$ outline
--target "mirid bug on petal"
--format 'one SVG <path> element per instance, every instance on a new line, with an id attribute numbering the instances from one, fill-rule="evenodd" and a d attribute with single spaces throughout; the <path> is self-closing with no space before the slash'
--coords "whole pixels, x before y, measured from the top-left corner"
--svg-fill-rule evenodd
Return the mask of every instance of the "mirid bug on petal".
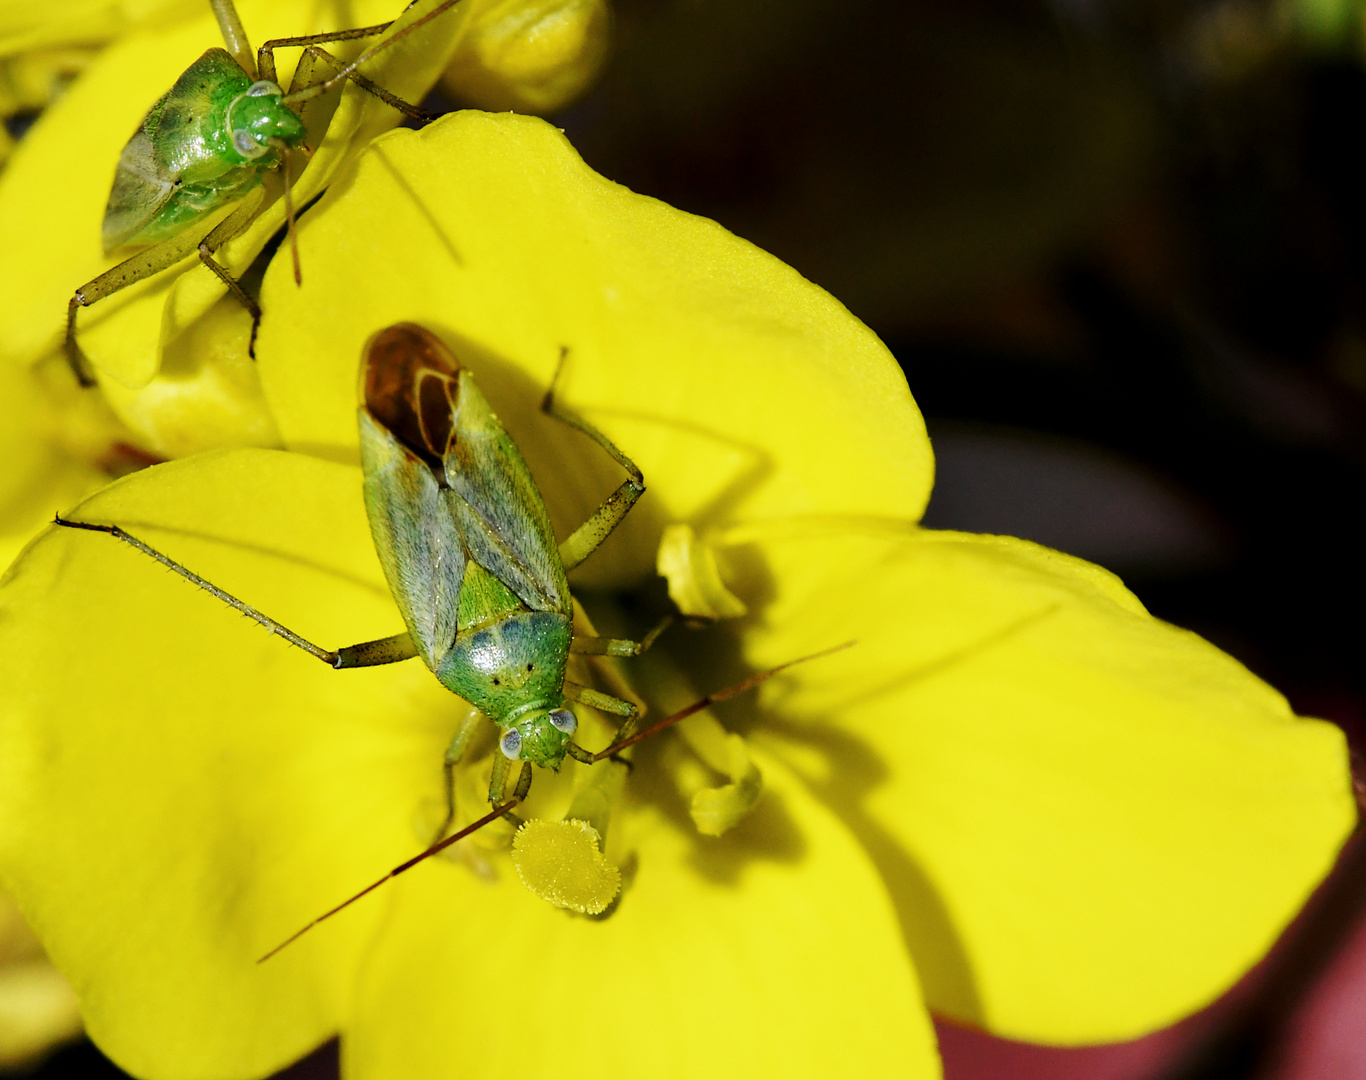
<path id="1" fill-rule="evenodd" d="M 59 526 L 110 533 L 334 668 L 362 668 L 420 658 L 442 684 L 474 707 L 457 727 L 444 756 L 445 816 L 433 845 L 321 916 L 265 955 L 262 960 L 381 884 L 506 814 L 527 797 L 536 767 L 558 770 L 567 756 L 589 765 L 599 762 L 718 701 L 742 692 L 800 660 L 758 674 L 641 728 L 631 728 L 638 711 L 632 703 L 566 678 L 570 654 L 631 657 L 647 649 L 659 630 L 638 641 L 575 634 L 567 573 L 595 551 L 646 491 L 642 471 L 601 432 L 557 407 L 554 383 L 542 400 L 542 412 L 584 433 L 621 465 L 627 475 L 614 492 L 562 542 L 556 542 L 544 501 L 517 446 L 499 422 L 469 371 L 438 337 L 416 324 L 397 324 L 371 337 L 361 364 L 358 418 L 365 504 L 379 560 L 406 628 L 389 637 L 330 651 L 307 640 L 116 526 L 57 519 Z M 455 817 L 454 770 L 486 720 L 501 729 L 487 790 L 491 812 L 443 840 Z M 619 719 L 618 735 L 606 749 L 591 753 L 573 741 L 578 721 L 568 702 L 583 704 Z M 521 767 L 511 793 L 507 784 L 513 763 Z"/>
<path id="2" fill-rule="evenodd" d="M 294 152 L 306 153 L 307 105 L 347 79 L 407 116 L 421 120 L 432 117 L 380 87 L 356 68 L 460 1 L 445 0 L 346 64 L 319 45 L 382 35 L 393 23 L 266 41 L 254 56 L 232 0 L 210 0 L 226 46 L 207 50 L 150 109 L 122 151 L 101 227 L 105 255 L 133 248 L 143 249 L 76 289 L 68 303 L 64 348 L 67 360 L 82 383 L 92 382 L 91 367 L 77 340 L 77 311 L 166 269 L 195 253 L 257 320 L 261 314 L 257 303 L 214 256 L 218 249 L 245 230 L 263 206 L 265 174 L 284 166 L 284 193 L 292 245 L 294 240 L 289 161 Z M 287 93 L 277 82 L 275 50 L 287 47 L 304 48 Z M 207 217 L 236 202 L 238 206 L 206 233 L 197 228 Z M 293 246 L 296 279 L 300 279 L 297 245 Z"/>

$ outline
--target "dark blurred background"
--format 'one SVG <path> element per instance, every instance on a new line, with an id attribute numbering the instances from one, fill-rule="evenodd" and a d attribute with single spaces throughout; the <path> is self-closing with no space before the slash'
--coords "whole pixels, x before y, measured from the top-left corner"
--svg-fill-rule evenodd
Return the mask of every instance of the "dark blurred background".
<path id="1" fill-rule="evenodd" d="M 774 253 L 841 299 L 891 346 L 927 419 L 939 467 L 926 525 L 1019 535 L 1095 561 L 1120 574 L 1155 614 L 1205 635 L 1288 695 L 1297 711 L 1337 721 L 1358 748 L 1366 734 L 1366 666 L 1361 662 L 1362 543 L 1355 510 L 1366 490 L 1366 152 L 1366 30 L 1359 1 L 1270 0 L 620 0 L 616 53 L 597 92 L 558 120 L 593 167 L 628 186 L 711 218 Z M 948 1080 L 1000 1078 L 1366 1078 L 1366 853 L 1355 848 L 1273 955 L 1221 1004 L 1173 1029 L 1122 1047 L 1069 1051 L 1018 1046 L 945 1024 L 940 1027 Z"/>
<path id="2" fill-rule="evenodd" d="M 618 0 L 615 53 L 596 92 L 556 118 L 592 166 L 617 181 L 719 222 L 777 255 L 841 299 L 888 342 L 927 418 L 940 470 L 926 524 L 1023 536 L 1100 563 L 1121 575 L 1156 615 L 1204 634 L 1285 693 L 1298 711 L 1339 722 L 1357 748 L 1366 734 L 1366 669 L 1361 662 L 1362 536 L 1354 517 L 1366 486 L 1366 154 L 1366 44 L 1360 4 L 1332 0 Z M 1222 1003 L 1171 1030 L 1125 1046 L 1075 1051 L 1024 1047 L 941 1024 L 948 1080 L 1007 1078 L 1366 1078 L 1366 853 L 1351 845 L 1335 875 L 1271 957 Z M 85 1044 L 60 1052 L 38 1076 L 119 1075 Z M 290 1073 L 291 1077 L 336 1075 L 334 1047 Z"/>

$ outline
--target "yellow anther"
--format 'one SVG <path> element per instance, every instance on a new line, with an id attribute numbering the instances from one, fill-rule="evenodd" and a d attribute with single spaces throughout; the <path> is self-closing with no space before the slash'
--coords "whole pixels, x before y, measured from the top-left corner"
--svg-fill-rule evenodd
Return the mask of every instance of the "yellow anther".
<path id="1" fill-rule="evenodd" d="M 522 882 L 530 891 L 555 906 L 585 914 L 599 914 L 607 908 L 620 890 L 620 871 L 601 853 L 599 832 L 586 822 L 576 819 L 553 822 L 533 819 L 526 822 L 513 839 L 512 856 Z"/>
<path id="2" fill-rule="evenodd" d="M 744 603 L 729 591 L 722 580 L 714 551 L 711 546 L 698 539 L 689 524 L 677 523 L 665 528 L 657 554 L 657 572 L 666 579 L 671 599 L 683 615 L 713 619 L 736 618 L 744 615 L 747 609 Z"/>
<path id="3" fill-rule="evenodd" d="M 693 795 L 690 808 L 690 814 L 698 831 L 704 835 L 719 836 L 731 829 L 747 816 L 755 804 L 762 790 L 762 776 L 750 758 L 744 741 L 739 735 L 729 734 L 727 738 L 728 762 L 725 770 L 732 783 L 712 788 L 704 788 Z"/>

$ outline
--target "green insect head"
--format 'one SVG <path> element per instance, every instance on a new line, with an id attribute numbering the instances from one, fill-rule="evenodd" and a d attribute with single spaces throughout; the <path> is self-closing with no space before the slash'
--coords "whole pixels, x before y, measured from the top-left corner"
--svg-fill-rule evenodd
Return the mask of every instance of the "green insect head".
<path id="1" fill-rule="evenodd" d="M 516 725 L 505 730 L 499 742 L 500 752 L 512 761 L 525 760 L 541 767 L 557 771 L 563 762 L 573 735 L 577 728 L 577 720 L 573 712 L 566 708 L 538 709 L 526 714 Z"/>
<path id="2" fill-rule="evenodd" d="M 283 91 L 277 84 L 265 80 L 255 82 L 232 100 L 226 111 L 226 127 L 231 139 L 233 151 L 246 162 L 258 161 L 273 150 L 299 146 L 304 139 L 305 127 L 301 118 L 284 103 Z"/>

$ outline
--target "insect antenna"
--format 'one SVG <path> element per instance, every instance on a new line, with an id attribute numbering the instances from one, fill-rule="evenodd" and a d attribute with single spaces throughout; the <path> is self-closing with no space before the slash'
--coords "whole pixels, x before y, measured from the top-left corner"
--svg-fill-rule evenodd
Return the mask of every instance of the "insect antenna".
<path id="1" fill-rule="evenodd" d="M 291 148 L 288 143 L 278 139 L 271 139 L 269 145 L 281 155 L 284 185 L 283 196 L 286 213 L 287 234 L 289 239 L 293 265 L 293 273 L 296 286 L 302 286 L 301 265 L 299 251 L 295 210 L 292 194 L 293 178 L 291 174 Z"/>
<path id="2" fill-rule="evenodd" d="M 479 830 L 501 817 L 522 801 L 522 795 L 514 794 L 483 817 L 397 866 L 374 882 L 310 922 L 256 960 L 258 964 L 265 962 L 313 928 L 333 916 L 393 878 L 435 855 L 449 846 Z"/>
<path id="3" fill-rule="evenodd" d="M 603 750 L 584 759 L 588 763 L 595 763 L 610 757 L 654 734 L 718 702 L 747 691 L 788 668 L 833 654 L 853 646 L 856 642 L 851 640 L 835 646 L 795 659 L 754 675 L 734 685 L 709 694 L 679 711 L 638 730 Z"/>

